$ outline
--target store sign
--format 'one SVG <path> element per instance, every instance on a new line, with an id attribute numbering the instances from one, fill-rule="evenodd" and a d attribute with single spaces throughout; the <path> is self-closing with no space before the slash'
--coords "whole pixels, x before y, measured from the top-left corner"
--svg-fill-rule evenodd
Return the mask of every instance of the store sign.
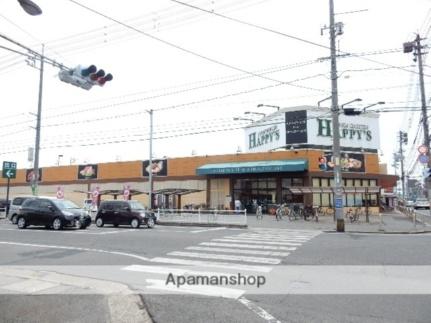
<path id="1" fill-rule="evenodd" d="M 288 111 L 283 114 L 275 114 L 272 119 L 266 119 L 263 124 L 256 123 L 255 125 L 245 128 L 245 136 L 247 152 L 258 152 L 267 151 L 279 148 L 289 148 L 290 145 L 298 144 L 299 145 L 303 144 L 328 147 L 333 145 L 333 129 L 331 113 L 328 109 L 307 108 L 307 109 Z M 339 118 L 340 145 L 347 148 L 380 149 L 379 134 L 379 121 L 378 116 L 372 114 L 355 116 L 346 116 L 341 114 Z"/>
<path id="2" fill-rule="evenodd" d="M 347 153 L 342 153 L 340 157 L 340 164 L 342 172 L 365 172 L 365 163 L 363 154 Z M 333 171 L 335 165 L 332 153 L 328 152 L 318 158 L 318 165 L 320 170 L 325 171 Z"/>
<path id="3" fill-rule="evenodd" d="M 286 112 L 285 115 L 286 140 L 286 144 L 303 143 L 308 143 L 307 128 L 307 110 L 300 110 L 298 111 L 294 111 Z"/>
<path id="4" fill-rule="evenodd" d="M 156 160 L 152 160 L 152 164 L 150 168 L 149 161 L 150 160 L 143 161 L 143 174 L 144 178 L 149 176 L 149 172 L 152 171 L 152 175 L 155 176 L 167 176 L 167 160 L 165 159 L 154 159 Z"/>
<path id="5" fill-rule="evenodd" d="M 246 143 L 247 151 L 252 152 L 258 152 L 267 151 L 284 146 L 285 140 L 285 133 L 283 125 L 284 121 L 279 124 L 273 124 L 273 122 L 269 122 L 264 124 L 266 125 L 247 128 L 245 129 L 246 135 Z M 267 124 L 270 123 L 270 125 Z"/>

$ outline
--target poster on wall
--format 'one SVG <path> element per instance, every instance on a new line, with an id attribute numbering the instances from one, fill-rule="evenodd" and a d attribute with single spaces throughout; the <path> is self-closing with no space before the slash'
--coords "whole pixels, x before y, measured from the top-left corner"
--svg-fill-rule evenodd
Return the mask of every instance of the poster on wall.
<path id="1" fill-rule="evenodd" d="M 349 153 L 341 153 L 340 159 L 341 171 L 346 172 L 365 172 L 365 167 L 364 156 L 363 154 Z M 325 171 L 333 171 L 334 165 L 333 159 L 332 152 L 328 152 L 318 158 L 318 165 L 320 170 Z"/>
<path id="2" fill-rule="evenodd" d="M 143 176 L 148 178 L 150 170 L 151 168 L 152 173 L 153 176 L 167 176 L 167 160 L 165 159 L 155 159 L 153 160 L 152 161 L 152 165 L 150 168 L 149 163 L 149 160 L 147 160 L 143 161 Z"/>
<path id="3" fill-rule="evenodd" d="M 286 144 L 301 143 L 308 143 L 307 128 L 307 110 L 300 110 L 298 111 L 291 111 L 285 113 L 285 117 L 286 123 L 285 122 L 286 130 Z"/>
<path id="4" fill-rule="evenodd" d="M 29 183 L 31 182 L 33 177 L 34 171 L 33 169 L 27 169 L 26 172 L 26 182 Z M 39 172 L 38 181 L 42 181 L 42 168 L 39 168 Z"/>
<path id="5" fill-rule="evenodd" d="M 97 173 L 98 167 L 97 169 L 97 164 L 87 164 L 85 165 L 78 165 L 78 179 L 96 179 L 97 177 Z"/>

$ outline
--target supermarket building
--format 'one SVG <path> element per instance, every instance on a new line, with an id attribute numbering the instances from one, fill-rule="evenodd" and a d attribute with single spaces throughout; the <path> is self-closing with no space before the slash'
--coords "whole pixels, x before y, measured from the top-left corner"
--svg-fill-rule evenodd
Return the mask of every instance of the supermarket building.
<path id="1" fill-rule="evenodd" d="M 225 209 L 234 209 L 236 202 L 253 213 L 258 203 L 265 207 L 283 202 L 325 206 L 333 206 L 332 123 L 329 110 L 310 106 L 282 109 L 244 128 L 245 152 L 235 154 L 157 159 L 153 160 L 153 177 L 154 206 L 167 208 L 202 207 Z M 148 176 L 150 169 L 148 160 L 131 161 L 41 168 L 39 172 L 40 179 L 38 189 L 38 195 L 63 196 L 81 205 L 86 198 L 93 198 L 97 203 L 104 199 L 121 198 L 137 199 L 148 205 L 149 180 Z M 345 207 L 357 206 L 378 207 L 382 189 L 391 190 L 396 184 L 397 176 L 386 174 L 385 167 L 379 164 L 379 134 L 378 117 L 375 113 L 352 117 L 340 115 L 341 159 Z M 32 170 L 18 169 L 16 179 L 11 180 L 10 196 L 31 195 L 30 181 Z M 0 184 L 6 196 L 6 179 L 1 179 Z"/>

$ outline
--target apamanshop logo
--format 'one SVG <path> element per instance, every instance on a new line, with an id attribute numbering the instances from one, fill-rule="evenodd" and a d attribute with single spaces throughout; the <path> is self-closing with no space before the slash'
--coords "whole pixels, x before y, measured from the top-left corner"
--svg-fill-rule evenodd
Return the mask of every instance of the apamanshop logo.
<path id="1" fill-rule="evenodd" d="M 179 288 L 184 285 L 195 286 L 199 285 L 203 286 L 254 286 L 259 287 L 265 284 L 266 280 L 265 276 L 245 276 L 239 273 L 235 275 L 213 275 L 209 276 L 205 275 L 191 275 L 185 276 L 181 275 L 175 276 L 170 272 L 166 280 L 165 285 L 173 285 Z"/>

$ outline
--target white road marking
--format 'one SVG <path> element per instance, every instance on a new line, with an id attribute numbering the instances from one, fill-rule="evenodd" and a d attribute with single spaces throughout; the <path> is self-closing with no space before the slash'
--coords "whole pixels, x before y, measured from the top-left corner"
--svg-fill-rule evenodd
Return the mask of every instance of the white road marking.
<path id="1" fill-rule="evenodd" d="M 287 242 L 276 242 L 260 241 L 250 240 L 238 239 L 228 238 L 230 239 L 224 238 L 222 239 L 212 239 L 212 241 L 227 242 L 245 243 L 252 244 L 262 244 L 273 245 L 292 246 L 299 246 L 303 245 L 301 243 Z"/>
<path id="2" fill-rule="evenodd" d="M 107 254 L 117 255 L 129 257 L 137 259 L 144 261 L 148 261 L 150 259 L 145 257 L 133 254 L 121 252 L 114 251 L 110 251 L 98 249 L 85 248 L 77 247 L 66 246 L 50 245 L 37 244 L 23 243 L 3 241 L 0 241 L 0 244 L 11 245 L 24 246 L 29 247 L 42 248 L 53 249 L 72 250 L 88 252 L 104 253 Z"/>
<path id="3" fill-rule="evenodd" d="M 160 274 L 164 275 L 168 274 L 172 274 L 177 276 L 180 275 L 201 275 L 210 276 L 231 275 L 231 273 L 217 272 L 201 271 L 191 270 L 188 268 L 178 268 L 161 266 L 143 265 L 131 265 L 120 269 L 123 270 L 138 272 L 142 272 Z M 246 275 L 243 276 L 247 277 Z"/>
<path id="4" fill-rule="evenodd" d="M 203 242 L 198 245 L 200 245 L 214 247 L 221 247 L 242 248 L 254 249 L 275 250 L 283 250 L 292 251 L 296 250 L 296 247 L 273 246 L 250 245 L 234 243 L 228 243 L 208 242 Z"/>
<path id="5" fill-rule="evenodd" d="M 279 237 L 270 238 L 256 237 L 239 235 L 237 236 L 225 236 L 222 238 L 231 239 L 251 240 L 256 241 L 266 241 L 285 242 L 293 242 L 304 243 L 308 241 L 309 240 L 290 238 L 277 238 Z"/>
<path id="6" fill-rule="evenodd" d="M 213 286 L 200 286 L 202 285 L 194 286 L 182 285 L 179 289 L 176 285 L 166 285 L 166 280 L 148 279 L 145 281 L 151 285 L 146 288 L 150 289 L 165 290 L 165 291 L 174 292 L 196 294 L 217 297 L 231 298 L 236 299 L 240 297 L 244 292 L 243 290 Z"/>
<path id="7" fill-rule="evenodd" d="M 270 272 L 273 268 L 269 266 L 249 265 L 244 265 L 232 263 L 216 262 L 205 261 L 195 260 L 191 260 L 176 258 L 172 258 L 157 257 L 150 259 L 151 262 L 164 263 L 183 265 L 189 265 L 207 267 L 220 268 L 236 270 L 252 271 L 257 272 Z"/>
<path id="8" fill-rule="evenodd" d="M 238 249 L 220 248 L 206 247 L 202 247 L 190 246 L 192 247 L 187 247 L 184 249 L 189 250 L 205 251 L 214 252 L 236 253 L 247 254 L 261 255 L 270 256 L 279 256 L 286 257 L 291 253 L 285 252 L 264 251 L 256 250 L 246 250 Z"/>
<path id="9" fill-rule="evenodd" d="M 253 303 L 247 299 L 243 297 L 239 297 L 238 301 L 256 314 L 267 322 L 272 323 L 280 323 L 282 322 L 278 320 L 262 308 Z"/>
<path id="10" fill-rule="evenodd" d="M 209 231 L 213 231 L 224 230 L 227 228 L 225 227 L 218 227 L 216 228 L 204 229 L 200 230 L 190 231 L 190 233 L 200 233 Z"/>
<path id="11" fill-rule="evenodd" d="M 258 263 L 269 264 L 278 264 L 282 261 L 280 259 L 272 258 L 253 257 L 232 255 L 214 254 L 200 253 L 186 252 L 174 251 L 176 252 L 171 252 L 166 255 L 173 256 L 199 258 L 217 260 L 225 260 L 238 261 Z"/>

